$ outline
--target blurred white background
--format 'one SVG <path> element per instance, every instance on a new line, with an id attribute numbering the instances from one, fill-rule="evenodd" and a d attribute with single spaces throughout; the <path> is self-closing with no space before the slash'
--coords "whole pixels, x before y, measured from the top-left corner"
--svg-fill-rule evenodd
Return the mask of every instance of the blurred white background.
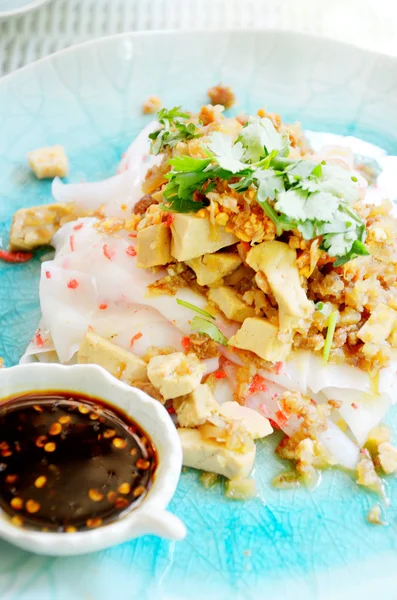
<path id="1" fill-rule="evenodd" d="M 175 29 L 274 28 L 291 29 L 334 38 L 380 51 L 397 55 L 397 0 L 54 0 L 34 12 L 18 17 L 10 18 L 0 22 L 0 74 L 4 74 L 40 57 L 70 45 L 104 35 L 133 30 Z"/>

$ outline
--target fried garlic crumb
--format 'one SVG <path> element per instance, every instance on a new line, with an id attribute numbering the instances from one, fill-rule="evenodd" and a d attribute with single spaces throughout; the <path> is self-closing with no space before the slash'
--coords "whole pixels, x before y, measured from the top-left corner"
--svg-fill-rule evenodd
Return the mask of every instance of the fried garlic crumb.
<path id="1" fill-rule="evenodd" d="M 385 473 L 388 474 L 395 473 L 397 470 L 397 449 L 393 446 L 387 441 L 381 443 L 378 447 L 378 458 L 380 465 Z"/>
<path id="2" fill-rule="evenodd" d="M 162 102 L 160 98 L 157 96 L 151 96 L 143 103 L 142 110 L 144 114 L 153 114 L 160 110 L 162 106 Z"/>
<path id="3" fill-rule="evenodd" d="M 386 524 L 382 519 L 382 513 L 381 508 L 379 504 L 375 504 L 368 512 L 367 517 L 368 522 L 372 524 L 381 525 L 386 525 Z"/>
<path id="4" fill-rule="evenodd" d="M 208 90 L 208 96 L 212 105 L 222 105 L 227 109 L 235 104 L 235 96 L 231 88 L 221 84 L 216 85 Z"/>

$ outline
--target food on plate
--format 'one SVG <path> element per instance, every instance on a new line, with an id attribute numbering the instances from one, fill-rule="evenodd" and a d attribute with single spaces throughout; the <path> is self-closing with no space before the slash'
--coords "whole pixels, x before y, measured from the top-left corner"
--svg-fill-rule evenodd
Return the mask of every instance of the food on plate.
<path id="1" fill-rule="evenodd" d="M 91 529 L 113 522 L 138 505 L 144 498 L 151 487 L 157 466 L 157 452 L 146 432 L 126 414 L 101 400 L 69 392 L 30 393 L 9 400 L 0 407 L 0 446 L 2 469 L 0 480 L 0 507 L 11 519 L 14 525 L 37 530 L 55 532 L 72 532 Z"/>
<path id="2" fill-rule="evenodd" d="M 235 96 L 232 90 L 229 86 L 225 86 L 221 84 L 218 84 L 208 90 L 208 96 L 212 105 L 222 106 L 227 109 L 232 107 L 235 103 Z"/>
<path id="3" fill-rule="evenodd" d="M 229 497 L 251 496 L 254 488 L 247 479 L 255 462 L 255 439 L 265 438 L 276 428 L 286 433 L 276 450 L 279 457 L 294 462 L 295 474 L 281 474 L 276 483 L 282 487 L 318 481 L 318 470 L 339 465 L 352 471 L 358 484 L 383 493 L 382 475 L 396 471 L 396 451 L 382 422 L 395 398 L 397 337 L 397 227 L 390 202 L 375 197 L 352 154 L 327 147 L 315 153 L 308 144 L 299 125 L 285 125 L 279 116 L 261 109 L 256 116 L 224 117 L 222 105 L 204 105 L 196 115 L 178 107 L 158 111 L 157 120 L 147 125 L 124 154 L 116 175 L 102 182 L 66 184 L 55 178 L 52 188 L 55 204 L 16 212 L 11 233 L 12 250 L 29 250 L 50 240 L 55 249 L 55 258 L 42 263 L 40 290 L 42 319 L 22 361 L 96 362 L 118 378 L 145 391 L 163 403 L 178 427 L 186 465 L 233 479 L 228 489 Z M 227 105 L 225 88 L 217 87 L 211 93 L 215 102 Z"/>
<path id="4" fill-rule="evenodd" d="M 149 96 L 145 102 L 143 103 L 142 110 L 144 114 L 153 114 L 160 110 L 162 107 L 162 103 L 161 99 L 157 96 Z"/>
<path id="5" fill-rule="evenodd" d="M 57 177 L 57 176 L 62 178 L 67 176 L 69 167 L 68 160 L 64 147 L 60 145 L 55 146 L 39 148 L 28 153 L 28 162 L 34 173 L 38 179 L 47 179 Z"/>
<path id="6" fill-rule="evenodd" d="M 77 214 L 71 205 L 64 205 L 59 203 L 49 204 L 50 205 L 36 206 L 25 209 L 20 209 L 14 214 L 11 227 L 10 238 L 10 247 L 11 251 L 22 251 L 31 250 L 43 245 L 50 244 L 53 237 L 58 230 L 63 224 L 76 219 Z"/>

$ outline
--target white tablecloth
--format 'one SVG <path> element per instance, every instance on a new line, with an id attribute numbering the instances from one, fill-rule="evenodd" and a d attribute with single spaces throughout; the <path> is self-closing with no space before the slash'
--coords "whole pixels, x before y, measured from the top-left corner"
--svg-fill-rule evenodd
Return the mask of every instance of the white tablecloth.
<path id="1" fill-rule="evenodd" d="M 176 29 L 262 28 L 267 27 L 297 30 L 335 38 L 387 53 L 397 54 L 397 0 L 53 0 L 48 4 L 31 13 L 0 22 L 0 76 L 34 60 L 65 47 L 90 39 L 115 33 L 135 30 Z"/>

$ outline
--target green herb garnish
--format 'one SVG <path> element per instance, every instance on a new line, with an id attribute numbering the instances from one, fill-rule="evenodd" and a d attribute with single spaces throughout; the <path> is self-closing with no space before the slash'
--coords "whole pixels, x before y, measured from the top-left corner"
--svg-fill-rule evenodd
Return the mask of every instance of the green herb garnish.
<path id="1" fill-rule="evenodd" d="M 325 362 L 328 362 L 331 350 L 332 343 L 335 331 L 336 323 L 337 321 L 338 311 L 334 310 L 330 315 L 328 320 L 327 333 L 323 350 L 323 358 Z"/>
<path id="2" fill-rule="evenodd" d="M 166 146 L 173 147 L 180 141 L 186 141 L 203 135 L 197 129 L 194 123 L 187 123 L 183 122 L 191 116 L 187 113 L 183 112 L 180 107 L 175 107 L 169 110 L 163 108 L 157 113 L 156 117 L 162 127 L 148 136 L 151 141 L 151 150 L 152 154 L 156 155 L 163 151 Z"/>
<path id="3" fill-rule="evenodd" d="M 241 131 L 236 141 L 229 135 L 218 132 L 212 132 L 204 149 L 209 158 L 199 159 L 183 156 L 170 159 L 171 170 L 167 177 L 169 181 L 163 191 L 165 202 L 163 209 L 173 212 L 196 212 L 206 206 L 205 195 L 215 188 L 219 179 L 228 181 L 234 180 L 228 185 L 239 193 L 252 187 L 256 189 L 256 200 L 266 214 L 275 224 L 277 237 L 284 231 L 299 230 L 306 241 L 322 236 L 321 249 L 333 257 L 338 257 L 333 266 L 339 266 L 357 257 L 370 254 L 365 246 L 366 232 L 365 223 L 350 205 L 360 198 L 357 178 L 341 167 L 322 162 L 317 164 L 308 160 L 288 158 L 289 142 L 287 135 L 278 133 L 269 118 L 251 118 Z M 160 111 L 158 117 L 164 128 L 150 135 L 156 144 L 173 146 L 182 137 L 186 140 L 199 136 L 195 129 L 185 130 L 187 126 L 181 121 L 188 116 L 177 107 L 169 111 Z"/>
<path id="4" fill-rule="evenodd" d="M 205 317 L 215 320 L 215 317 L 208 312 L 190 303 L 183 300 L 177 298 L 177 300 L 176 300 L 179 305 L 189 309 Z"/>
<path id="5" fill-rule="evenodd" d="M 214 323 L 200 317 L 194 317 L 191 323 L 191 327 L 193 331 L 197 331 L 202 334 L 206 335 L 216 342 L 226 346 L 228 342 L 227 338 L 225 337 L 219 329 Z"/>

